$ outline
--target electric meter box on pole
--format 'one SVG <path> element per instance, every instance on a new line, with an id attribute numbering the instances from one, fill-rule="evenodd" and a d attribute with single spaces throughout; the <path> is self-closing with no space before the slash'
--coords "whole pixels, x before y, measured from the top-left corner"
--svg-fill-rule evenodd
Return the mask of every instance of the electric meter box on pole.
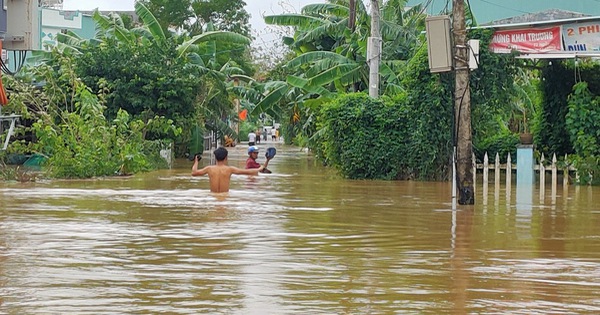
<path id="1" fill-rule="evenodd" d="M 4 40 L 3 45 L 4 49 L 16 51 L 18 50 L 27 51 L 39 49 L 39 28 L 40 30 L 39 17 L 38 0 L 0 0 L 2 3 L 2 13 L 6 15 L 6 31 L 4 35 Z"/>
<path id="2" fill-rule="evenodd" d="M 0 0 L 0 39 L 3 39 L 7 30 L 7 2 L 10 0 Z"/>
<path id="3" fill-rule="evenodd" d="M 451 71 L 453 69 L 452 48 L 452 42 L 450 22 L 450 17 L 446 15 L 436 16 L 427 17 L 425 21 L 426 23 L 426 32 L 428 48 L 428 55 L 430 72 L 434 73 Z"/>

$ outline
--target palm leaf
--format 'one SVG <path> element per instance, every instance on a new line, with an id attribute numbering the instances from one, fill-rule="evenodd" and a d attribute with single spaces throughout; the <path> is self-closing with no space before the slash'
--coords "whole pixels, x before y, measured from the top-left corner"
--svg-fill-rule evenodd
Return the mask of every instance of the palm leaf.
<path id="1" fill-rule="evenodd" d="M 207 124 L 212 130 L 216 131 L 221 135 L 230 135 L 235 139 L 239 139 L 239 136 L 236 131 L 231 128 L 227 123 L 219 119 L 211 119 Z"/>
<path id="2" fill-rule="evenodd" d="M 244 86 L 233 86 L 235 87 L 230 87 L 229 86 L 228 91 L 234 95 L 251 103 L 258 103 L 263 95 L 260 92 L 255 89 Z"/>
<path id="3" fill-rule="evenodd" d="M 382 79 L 383 82 L 388 83 L 399 83 L 399 80 L 396 73 L 391 69 L 389 65 L 385 63 L 381 63 L 380 66 L 380 75 Z"/>
<path id="4" fill-rule="evenodd" d="M 302 89 L 304 89 L 308 83 L 308 80 L 297 76 L 292 75 L 288 75 L 287 78 L 287 83 L 295 87 Z"/>
<path id="5" fill-rule="evenodd" d="M 296 42 L 302 43 L 307 42 L 313 42 L 321 38 L 328 37 L 332 37 L 332 34 L 342 34 L 347 27 L 347 19 L 344 19 L 336 23 L 328 23 L 315 27 L 310 30 L 299 36 Z"/>
<path id="6" fill-rule="evenodd" d="M 206 42 L 217 41 L 222 42 L 235 43 L 245 45 L 249 45 L 251 41 L 248 37 L 236 33 L 225 31 L 212 31 L 197 35 L 186 41 L 177 47 L 178 52 L 180 57 L 187 53 L 190 47 L 199 43 Z"/>
<path id="7" fill-rule="evenodd" d="M 191 53 L 187 55 L 187 59 L 188 59 L 190 63 L 196 66 L 203 68 L 207 67 L 206 66 L 203 59 L 196 53 Z"/>
<path id="8" fill-rule="evenodd" d="M 304 15 L 318 15 L 349 16 L 349 7 L 341 5 L 329 3 L 324 3 L 322 4 L 309 4 L 302 7 L 301 12 Z"/>
<path id="9" fill-rule="evenodd" d="M 232 66 L 231 62 L 229 61 L 228 60 L 219 70 L 219 72 L 223 73 L 225 75 L 230 78 L 235 75 L 240 75 L 245 74 L 245 71 L 242 69 L 238 67 Z"/>
<path id="10" fill-rule="evenodd" d="M 166 36 L 163 29 L 155 17 L 141 1 L 136 1 L 135 6 L 135 11 L 137 15 L 143 22 L 144 26 L 148 28 L 153 37 L 159 45 L 164 45 L 166 41 Z"/>
<path id="11" fill-rule="evenodd" d="M 153 38 L 153 36 L 151 32 L 147 28 L 143 27 L 137 27 L 130 30 L 130 32 L 134 34 L 138 37 L 149 38 Z"/>
<path id="12" fill-rule="evenodd" d="M 264 86 L 264 91 L 270 91 L 281 88 L 281 87 L 286 86 L 287 86 L 287 83 L 283 81 L 278 81 L 272 80 L 274 81 L 268 81 L 263 84 Z"/>
<path id="13" fill-rule="evenodd" d="M 401 26 L 388 21 L 384 20 L 380 21 L 380 27 L 381 37 L 385 40 L 394 40 L 399 37 L 404 37 L 406 33 L 405 29 Z"/>
<path id="14" fill-rule="evenodd" d="M 297 14 L 281 14 L 279 15 L 275 15 L 265 16 L 264 19 L 266 24 L 271 24 L 283 26 L 292 26 L 306 29 L 314 27 L 321 24 L 328 23 L 327 20 L 322 19 L 315 17 L 305 15 Z"/>
<path id="15" fill-rule="evenodd" d="M 56 36 L 57 43 L 58 42 L 78 48 L 80 48 L 82 41 L 82 39 L 75 34 L 74 33 L 70 34 L 69 33 L 65 34 L 59 32 Z"/>
<path id="16" fill-rule="evenodd" d="M 71 53 L 74 55 L 79 55 L 81 54 L 80 50 L 76 47 L 60 42 L 56 42 L 56 47 L 59 52 L 64 53 Z"/>
<path id="17" fill-rule="evenodd" d="M 339 64 L 349 63 L 354 61 L 344 56 L 338 54 L 334 52 L 326 51 L 315 51 L 313 52 L 308 52 L 301 55 L 289 61 L 286 66 L 292 68 L 298 67 L 299 66 L 308 64 L 319 61 L 325 60 L 325 59 L 329 61 L 334 63 Z"/>
<path id="18" fill-rule="evenodd" d="M 96 10 L 93 15 L 93 19 L 96 23 L 98 27 L 105 32 L 113 35 L 120 41 L 131 44 L 133 43 L 133 39 L 132 39 L 128 30 L 118 24 L 114 19 L 110 19 L 106 16 L 100 14 L 98 10 Z"/>
<path id="19" fill-rule="evenodd" d="M 308 84 L 308 80 L 292 75 L 287 75 L 287 82 L 292 86 L 304 90 L 313 94 L 316 94 L 325 97 L 331 97 L 335 94 L 321 86 L 312 85 Z"/>
<path id="20" fill-rule="evenodd" d="M 33 50 L 30 57 L 27 57 L 27 63 L 30 64 L 35 65 L 45 63 L 53 59 L 51 51 L 39 50 Z"/>
<path id="21" fill-rule="evenodd" d="M 248 83 L 256 81 L 255 80 L 255 79 L 249 76 L 242 74 L 234 74 L 229 76 L 231 77 L 229 78 L 236 80 L 237 80 Z"/>
<path id="22" fill-rule="evenodd" d="M 262 112 L 266 112 L 270 114 L 270 115 L 275 114 L 276 117 L 278 113 L 274 111 L 274 108 L 281 99 L 285 96 L 287 91 L 289 87 L 286 85 L 280 85 L 279 87 L 273 90 L 260 101 L 255 108 L 251 111 L 250 115 L 255 115 Z"/>
<path id="23" fill-rule="evenodd" d="M 196 124 L 192 129 L 191 134 L 191 138 L 189 148 L 189 152 L 190 156 L 192 156 L 198 153 L 202 153 L 204 150 L 204 134 L 202 128 L 198 125 Z"/>
<path id="24" fill-rule="evenodd" d="M 341 80 L 343 84 L 350 84 L 361 80 L 360 76 L 360 72 L 362 65 L 354 63 L 355 64 L 344 64 L 336 66 L 319 74 L 319 75 L 309 78 L 308 85 L 312 85 L 321 86 L 331 83 L 337 80 Z"/>

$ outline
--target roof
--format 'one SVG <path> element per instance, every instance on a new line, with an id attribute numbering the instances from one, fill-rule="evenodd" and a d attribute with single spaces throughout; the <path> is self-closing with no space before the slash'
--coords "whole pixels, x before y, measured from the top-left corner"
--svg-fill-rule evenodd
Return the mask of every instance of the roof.
<path id="1" fill-rule="evenodd" d="M 482 25 L 483 26 L 493 25 L 524 24 L 529 24 L 535 22 L 551 22 L 561 20 L 565 20 L 578 19 L 587 17 L 591 17 L 591 15 L 586 14 L 578 12 L 556 9 L 551 9 L 547 10 L 537 12 L 525 14 L 517 16 L 493 21 Z"/>
<path id="2" fill-rule="evenodd" d="M 489 22 L 526 14 L 533 14 L 536 12 L 552 9 L 557 9 L 564 10 L 597 16 L 600 16 L 600 0 L 479 0 L 470 1 L 469 5 L 478 24 L 491 23 Z M 411 6 L 421 3 L 427 5 L 426 13 L 432 15 L 447 14 L 451 8 L 452 1 L 414 0 L 408 0 L 407 5 Z"/>

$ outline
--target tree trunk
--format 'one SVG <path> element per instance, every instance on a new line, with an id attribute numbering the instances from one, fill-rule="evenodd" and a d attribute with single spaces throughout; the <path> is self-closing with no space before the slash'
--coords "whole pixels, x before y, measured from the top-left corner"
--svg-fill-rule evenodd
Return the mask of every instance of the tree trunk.
<path id="1" fill-rule="evenodd" d="M 459 204 L 464 205 L 470 205 L 474 204 L 473 172 L 472 171 L 472 143 L 471 120 L 471 107 L 469 83 L 468 49 L 466 45 L 467 40 L 466 31 L 464 0 L 453 0 L 453 27 L 455 51 L 454 59 L 456 84 L 455 87 L 455 119 L 457 154 L 457 184 L 458 188 Z"/>
<path id="2" fill-rule="evenodd" d="M 351 31 L 353 33 L 355 29 L 356 21 L 356 0 L 350 0 L 349 5 L 349 14 L 348 27 Z"/>

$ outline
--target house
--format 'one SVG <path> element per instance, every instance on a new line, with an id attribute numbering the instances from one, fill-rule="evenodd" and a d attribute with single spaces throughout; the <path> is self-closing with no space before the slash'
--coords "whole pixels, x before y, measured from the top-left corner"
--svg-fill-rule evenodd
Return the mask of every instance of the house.
<path id="1" fill-rule="evenodd" d="M 95 25 L 91 15 L 76 11 L 64 11 L 55 9 L 41 8 L 39 12 L 40 18 L 39 44 L 38 49 L 48 49 L 56 43 L 55 41 L 57 34 L 72 31 L 83 38 L 93 38 L 95 33 Z"/>

